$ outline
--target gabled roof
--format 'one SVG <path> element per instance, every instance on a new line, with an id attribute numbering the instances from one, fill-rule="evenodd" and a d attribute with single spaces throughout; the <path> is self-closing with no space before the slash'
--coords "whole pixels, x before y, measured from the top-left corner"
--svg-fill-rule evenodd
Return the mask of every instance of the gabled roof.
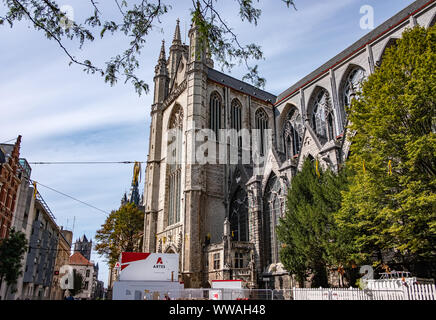
<path id="1" fill-rule="evenodd" d="M 265 91 L 259 89 L 251 85 L 211 68 L 208 68 L 208 79 L 219 84 L 229 87 L 243 93 L 272 104 L 276 102 L 276 96 L 272 94 Z"/>
<path id="2" fill-rule="evenodd" d="M 93 264 L 88 260 L 79 252 L 75 252 L 69 259 L 69 264 L 72 265 L 85 265 L 93 266 Z"/>

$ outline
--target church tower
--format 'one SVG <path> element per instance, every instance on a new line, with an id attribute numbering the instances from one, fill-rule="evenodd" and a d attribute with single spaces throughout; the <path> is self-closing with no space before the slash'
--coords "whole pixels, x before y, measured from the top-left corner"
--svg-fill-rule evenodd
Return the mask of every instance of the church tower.
<path id="1" fill-rule="evenodd" d="M 159 185 L 161 161 L 161 151 L 163 123 L 162 124 L 163 108 L 163 103 L 168 94 L 169 79 L 167 63 L 165 51 L 165 43 L 163 40 L 158 61 L 155 68 L 154 87 L 154 100 L 151 109 L 151 120 L 149 142 L 149 150 L 146 173 L 144 192 L 145 215 L 144 228 L 144 237 L 143 252 L 156 252 L 156 241 L 155 237 L 159 202 Z"/>
<path id="2" fill-rule="evenodd" d="M 82 254 L 87 260 L 90 260 L 91 258 L 92 244 L 92 240 L 88 240 L 86 237 L 86 235 L 83 235 L 79 240 L 78 239 L 74 245 L 74 252 L 78 252 Z"/>
<path id="3" fill-rule="evenodd" d="M 203 222 L 205 211 L 204 205 L 206 200 L 206 183 L 205 179 L 204 166 L 193 161 L 186 163 L 186 176 L 190 178 L 186 180 L 185 189 L 185 206 L 190 209 L 185 211 L 185 245 L 183 255 L 183 268 L 182 273 L 183 279 L 188 287 L 201 287 L 203 278 L 201 278 L 204 261 L 202 250 L 202 241 L 205 236 L 205 231 L 203 227 Z M 187 122 L 186 135 L 187 153 L 191 155 L 201 142 L 196 141 L 195 136 L 196 130 L 208 127 L 207 106 L 207 83 L 208 67 L 206 61 L 206 52 L 200 42 L 200 36 L 197 25 L 193 24 L 189 32 L 189 51 L 187 71 Z"/>

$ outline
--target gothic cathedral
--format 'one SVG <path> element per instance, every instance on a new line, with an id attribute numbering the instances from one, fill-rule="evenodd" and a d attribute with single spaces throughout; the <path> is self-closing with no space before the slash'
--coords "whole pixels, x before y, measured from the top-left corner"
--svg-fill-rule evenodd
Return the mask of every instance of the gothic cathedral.
<path id="1" fill-rule="evenodd" d="M 143 252 L 179 253 L 180 257 L 180 278 L 187 288 L 209 287 L 211 280 L 242 279 L 247 288 L 288 288 L 294 285 L 293 278 L 284 268 L 279 259 L 280 248 L 275 229 L 280 217 L 284 214 L 287 191 L 291 181 L 307 157 L 318 161 L 320 166 L 336 170 L 347 157 L 350 145 L 348 140 L 346 107 L 354 97 L 362 81 L 372 73 L 382 61 L 384 51 L 400 37 L 403 30 L 418 25 L 429 27 L 435 23 L 435 1 L 417 0 L 406 8 L 277 96 L 262 90 L 215 70 L 210 56 L 200 43 L 197 28 L 193 25 L 189 32 L 189 44 L 182 43 L 178 21 L 167 59 L 164 42 L 155 68 L 154 87 L 154 101 L 151 107 L 150 139 L 144 191 L 145 222 Z M 222 140 L 218 132 L 232 129 L 238 135 L 235 148 L 219 148 L 228 144 L 227 136 Z M 194 156 L 220 158 L 224 161 L 188 161 Z M 178 130 L 179 143 L 174 147 L 168 134 L 173 130 Z M 206 129 L 213 133 L 208 135 L 200 133 Z M 175 153 L 178 161 L 169 161 Z M 334 281 L 335 274 L 333 270 L 330 281 Z M 255 161 L 258 154 L 263 161 Z M 205 143 L 210 147 L 203 149 Z"/>

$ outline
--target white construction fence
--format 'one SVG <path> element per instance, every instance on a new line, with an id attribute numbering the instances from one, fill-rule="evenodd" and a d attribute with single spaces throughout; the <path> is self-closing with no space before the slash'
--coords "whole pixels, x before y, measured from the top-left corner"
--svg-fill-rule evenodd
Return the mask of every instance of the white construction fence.
<path id="1" fill-rule="evenodd" d="M 363 290 L 354 288 L 293 288 L 291 299 L 296 300 L 436 300 L 436 288 L 434 284 L 413 284 L 411 285 L 405 286 L 398 288 L 388 288 L 386 287 L 374 289 L 367 289 Z M 279 295 L 274 294 L 275 297 Z"/>
<path id="2" fill-rule="evenodd" d="M 400 288 L 391 288 L 369 289 L 364 290 L 353 288 L 296 288 L 279 290 L 261 289 L 162 289 L 158 289 L 132 292 L 133 300 L 162 300 L 166 299 L 175 300 L 436 300 L 436 289 L 434 284 L 414 284 Z"/>

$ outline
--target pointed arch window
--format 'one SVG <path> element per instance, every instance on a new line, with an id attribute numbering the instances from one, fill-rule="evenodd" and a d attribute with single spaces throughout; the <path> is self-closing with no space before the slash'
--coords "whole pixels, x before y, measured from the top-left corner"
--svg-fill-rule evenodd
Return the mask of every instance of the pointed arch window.
<path id="1" fill-rule="evenodd" d="M 284 150 L 287 158 L 291 158 L 294 156 L 299 154 L 301 148 L 303 129 L 301 118 L 296 108 L 292 108 L 289 112 L 287 116 L 286 121 L 283 128 Z"/>
<path id="2" fill-rule="evenodd" d="M 177 159 L 174 162 L 169 164 L 168 173 L 168 225 L 172 225 L 180 222 L 181 195 L 182 191 L 181 184 L 181 161 L 177 161 L 180 160 L 181 152 L 180 148 L 181 144 L 176 142 L 176 147 L 172 149 L 174 159 Z M 183 128 L 183 110 L 181 106 L 176 106 L 170 119 L 169 129 L 178 129 L 176 135 L 176 140 L 183 138 L 182 132 Z"/>
<path id="3" fill-rule="evenodd" d="M 311 111 L 312 109 L 311 118 L 311 123 L 312 127 L 320 141 L 323 144 L 328 141 L 334 138 L 334 118 L 329 95 L 327 91 L 322 88 L 315 96 L 312 102 Z M 329 125 L 329 120 L 330 122 L 330 128 Z"/>
<path id="4" fill-rule="evenodd" d="M 216 92 L 215 92 L 211 94 L 210 101 L 210 129 L 212 129 L 215 133 L 215 135 L 218 142 L 218 138 L 219 130 L 225 128 L 225 124 L 222 118 L 223 118 L 222 105 L 222 101 L 220 95 Z"/>
<path id="5" fill-rule="evenodd" d="M 263 215 L 264 219 L 263 231 L 264 241 L 264 261 L 266 266 L 279 261 L 279 253 L 278 242 L 276 232 L 276 228 L 279 222 L 279 220 L 282 214 L 281 209 L 281 187 L 279 179 L 273 174 L 269 179 L 265 189 L 263 201 L 264 209 Z"/>
<path id="6" fill-rule="evenodd" d="M 235 241 L 249 241 L 248 216 L 248 200 L 246 191 L 242 188 L 238 188 L 233 197 L 230 204 L 230 214 L 229 212 L 230 219 L 230 223 L 232 235 L 232 239 Z"/>
<path id="7" fill-rule="evenodd" d="M 259 108 L 256 112 L 255 114 L 256 128 L 258 131 L 258 137 L 259 151 L 261 156 L 264 156 L 266 151 L 267 139 L 266 135 L 268 128 L 268 116 L 265 111 L 261 108 Z"/>
<path id="8" fill-rule="evenodd" d="M 232 103 L 231 104 L 231 128 L 236 130 L 239 134 L 239 132 L 242 128 L 242 108 L 241 103 L 237 100 L 239 99 L 233 99 Z M 238 136 L 238 150 L 242 150 L 242 137 Z"/>
<path id="9" fill-rule="evenodd" d="M 358 67 L 356 67 L 349 72 L 344 82 L 343 95 L 343 103 L 344 107 L 350 105 L 352 99 L 358 90 L 360 90 L 361 86 L 362 83 L 365 78 L 366 77 L 365 72 L 362 68 Z"/>

